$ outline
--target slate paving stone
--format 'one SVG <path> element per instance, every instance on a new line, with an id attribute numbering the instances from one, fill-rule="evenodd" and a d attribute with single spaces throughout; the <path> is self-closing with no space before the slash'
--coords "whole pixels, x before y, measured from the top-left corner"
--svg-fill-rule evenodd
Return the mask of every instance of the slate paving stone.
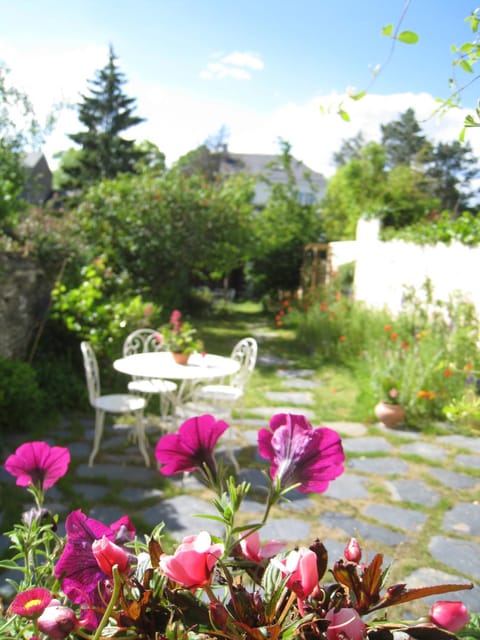
<path id="1" fill-rule="evenodd" d="M 88 512 L 88 516 L 92 518 L 96 519 L 108 525 L 112 523 L 126 515 L 132 515 L 129 513 L 127 514 L 125 508 L 115 505 L 103 505 L 99 504 L 92 507 Z"/>
<path id="2" fill-rule="evenodd" d="M 446 531 L 451 531 L 457 533 L 473 536 L 480 536 L 480 503 L 476 502 L 467 503 L 467 502 L 457 504 L 444 514 L 443 522 L 443 526 Z"/>
<path id="3" fill-rule="evenodd" d="M 270 354 L 260 353 L 257 359 L 257 364 L 265 366 L 288 366 L 292 364 L 291 360 Z"/>
<path id="4" fill-rule="evenodd" d="M 465 467 L 474 468 L 480 468 L 480 457 L 472 455 L 464 454 L 459 454 L 454 460 L 454 464 Z"/>
<path id="5" fill-rule="evenodd" d="M 76 472 L 77 476 L 81 478 L 96 479 L 104 478 L 107 480 L 125 481 L 127 478 L 129 482 L 150 484 L 155 487 L 155 482 L 158 482 L 158 473 L 157 469 L 130 465 L 112 464 L 94 464 L 93 468 L 85 464 L 82 464 L 77 467 Z"/>
<path id="6" fill-rule="evenodd" d="M 408 471 L 408 464 L 403 460 L 395 458 L 350 458 L 347 463 L 349 469 L 356 471 L 360 471 L 370 473 L 377 475 L 392 475 L 403 474 Z"/>
<path id="7" fill-rule="evenodd" d="M 446 459 L 448 454 L 445 449 L 429 443 L 417 441 L 417 442 L 401 445 L 399 448 L 400 453 L 415 455 L 425 459 L 425 460 L 442 461 Z"/>
<path id="8" fill-rule="evenodd" d="M 103 485 L 97 485 L 85 483 L 76 482 L 74 486 L 76 494 L 83 497 L 85 500 L 90 501 L 100 500 L 108 494 L 110 490 L 110 488 Z"/>
<path id="9" fill-rule="evenodd" d="M 215 535 L 221 535 L 223 532 L 223 525 L 217 521 L 199 517 L 195 514 L 201 514 L 216 515 L 218 513 L 211 503 L 194 496 L 184 495 L 180 495 L 170 499 L 164 500 L 153 506 L 146 509 L 141 512 L 141 518 L 152 528 L 161 522 L 165 522 L 165 530 L 178 540 L 182 540 L 184 536 L 195 534 L 203 530 L 206 530 Z"/>
<path id="10" fill-rule="evenodd" d="M 307 495 L 295 490 L 294 490 L 285 495 L 286 499 L 282 499 L 278 504 L 279 508 L 286 511 L 292 511 L 300 513 L 310 513 L 315 507 L 316 502 Z"/>
<path id="11" fill-rule="evenodd" d="M 404 501 L 422 505 L 427 507 L 436 505 L 440 498 L 439 494 L 433 490 L 429 488 L 426 484 L 421 481 L 415 480 L 386 480 L 385 484 L 389 491 L 394 501 Z"/>
<path id="12" fill-rule="evenodd" d="M 445 444 L 464 449 L 471 452 L 474 452 L 480 455 L 480 438 L 475 438 L 464 436 L 457 434 L 453 434 L 449 435 L 436 437 L 439 444 Z"/>
<path id="13" fill-rule="evenodd" d="M 132 506 L 139 505 L 137 504 L 147 500 L 157 499 L 159 500 L 164 496 L 164 492 L 158 489 L 151 489 L 133 486 L 129 486 L 124 489 L 120 491 L 118 495 L 121 500 L 132 503 Z"/>
<path id="14" fill-rule="evenodd" d="M 237 478 L 239 483 L 245 481 L 251 484 L 252 489 L 262 489 L 266 491 L 268 484 L 267 478 L 265 476 L 259 469 L 249 468 L 245 469 L 241 469 L 238 474 Z"/>
<path id="15" fill-rule="evenodd" d="M 355 437 L 364 436 L 367 432 L 367 427 L 363 424 L 359 423 L 355 423 L 336 421 L 338 422 L 322 422 L 322 425 L 326 426 L 338 432 L 342 436 L 346 436 Z"/>
<path id="16" fill-rule="evenodd" d="M 344 450 L 351 453 L 361 453 L 384 452 L 392 451 L 392 446 L 386 439 L 379 437 L 366 437 L 359 439 L 349 439 L 344 441 L 343 444 Z"/>
<path id="17" fill-rule="evenodd" d="M 240 509 L 241 513 L 263 514 L 265 510 L 265 504 L 248 497 L 243 500 L 242 501 Z"/>
<path id="18" fill-rule="evenodd" d="M 471 577 L 475 582 L 480 583 L 480 545 L 470 541 L 443 536 L 435 536 L 430 540 L 428 549 L 431 555 L 436 559 L 449 567 Z"/>
<path id="19" fill-rule="evenodd" d="M 310 524 L 303 520 L 295 518 L 282 519 L 280 518 L 272 518 L 263 526 L 261 531 L 262 539 L 267 540 L 276 540 L 294 543 L 298 543 L 310 540 Z"/>
<path id="20" fill-rule="evenodd" d="M 299 378 L 290 378 L 282 380 L 282 385 L 287 388 L 311 389 L 315 389 L 322 385 L 322 383 L 307 379 Z"/>
<path id="21" fill-rule="evenodd" d="M 405 577 L 405 581 L 409 588 L 418 588 L 446 584 L 470 584 L 464 578 L 432 568 L 420 568 Z M 439 599 L 452 600 L 461 600 L 470 611 L 477 612 L 479 608 L 479 598 L 478 587 L 470 590 L 461 590 L 448 593 L 441 596 L 437 595 L 428 596 L 422 599 L 427 609 Z"/>
<path id="22" fill-rule="evenodd" d="M 425 522 L 427 517 L 425 514 L 415 510 L 402 508 L 384 504 L 372 504 L 367 506 L 363 513 L 368 517 L 372 518 L 391 526 L 407 531 L 419 531 Z"/>
<path id="23" fill-rule="evenodd" d="M 430 467 L 427 474 L 436 479 L 444 485 L 459 490 L 472 488 L 480 484 L 480 478 L 476 478 L 468 475 L 451 471 L 447 469 Z"/>
<path id="24" fill-rule="evenodd" d="M 265 396 L 271 401 L 278 401 L 291 403 L 292 405 L 299 406 L 309 405 L 313 404 L 313 397 L 312 393 L 308 392 L 295 392 L 283 391 L 277 392 L 271 391 L 273 392 L 266 392 Z"/>
<path id="25" fill-rule="evenodd" d="M 83 460 L 87 460 L 91 452 L 91 444 L 84 442 L 70 442 L 67 446 L 70 452 L 72 459 L 78 460 L 82 459 Z"/>
<path id="26" fill-rule="evenodd" d="M 298 377 L 303 378 L 312 376 L 317 372 L 312 369 L 286 369 L 282 368 L 277 370 L 276 374 L 280 377 L 291 378 L 296 378 Z"/>
<path id="27" fill-rule="evenodd" d="M 405 540 L 406 536 L 403 534 L 378 525 L 368 523 L 359 519 L 337 512 L 328 511 L 321 514 L 321 526 L 333 529 L 340 529 L 344 531 L 346 536 L 346 541 L 351 536 L 359 537 L 364 541 L 375 541 L 390 546 L 396 546 Z"/>
<path id="28" fill-rule="evenodd" d="M 276 406 L 274 407 L 261 407 L 253 409 L 249 409 L 249 412 L 254 414 L 263 416 L 269 420 L 273 415 L 280 413 L 284 413 L 299 414 L 300 412 L 298 406 Z M 302 407 L 301 414 L 305 416 L 310 422 L 314 421 L 315 414 L 312 410 Z"/>
<path id="29" fill-rule="evenodd" d="M 368 478 L 352 474 L 345 472 L 343 475 L 335 479 L 335 481 L 331 482 L 327 490 L 322 494 L 327 498 L 342 500 L 351 500 L 367 498 L 369 494 L 366 485 L 368 482 Z"/>

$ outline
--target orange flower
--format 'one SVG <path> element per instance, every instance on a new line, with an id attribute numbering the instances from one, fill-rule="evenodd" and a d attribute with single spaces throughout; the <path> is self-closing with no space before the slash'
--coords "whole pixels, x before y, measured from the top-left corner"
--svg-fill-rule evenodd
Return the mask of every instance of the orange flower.
<path id="1" fill-rule="evenodd" d="M 384 327 L 384 331 L 389 332 L 391 329 L 392 328 L 390 324 L 386 324 Z"/>
<path id="2" fill-rule="evenodd" d="M 403 341 L 401 347 L 405 350 L 409 349 L 410 346 L 408 342 L 407 341 Z"/>
<path id="3" fill-rule="evenodd" d="M 397 332 L 392 332 L 390 335 L 390 339 L 392 340 L 396 340 L 398 336 Z"/>
<path id="4" fill-rule="evenodd" d="M 452 375 L 452 371 L 448 368 L 446 369 L 445 369 L 444 373 L 444 377 L 448 378 L 449 377 Z"/>
<path id="5" fill-rule="evenodd" d="M 346 340 L 346 336 L 342 335 L 339 337 L 339 341 L 341 342 L 345 342 Z"/>
<path id="6" fill-rule="evenodd" d="M 464 370 L 469 370 L 473 369 L 473 365 L 472 363 L 468 363 L 464 365 Z"/>
<path id="7" fill-rule="evenodd" d="M 322 302 L 319 307 L 321 311 L 326 311 L 327 309 L 327 304 L 326 302 Z"/>

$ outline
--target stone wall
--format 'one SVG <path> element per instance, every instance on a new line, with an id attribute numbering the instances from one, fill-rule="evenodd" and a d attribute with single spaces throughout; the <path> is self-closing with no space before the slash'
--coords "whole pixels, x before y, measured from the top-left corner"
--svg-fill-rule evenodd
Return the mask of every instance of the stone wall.
<path id="1" fill-rule="evenodd" d="M 0 252 L 0 357 L 19 359 L 27 359 L 28 351 L 41 320 L 47 308 L 49 297 L 49 286 L 44 273 L 32 259 L 25 258 L 18 254 Z"/>

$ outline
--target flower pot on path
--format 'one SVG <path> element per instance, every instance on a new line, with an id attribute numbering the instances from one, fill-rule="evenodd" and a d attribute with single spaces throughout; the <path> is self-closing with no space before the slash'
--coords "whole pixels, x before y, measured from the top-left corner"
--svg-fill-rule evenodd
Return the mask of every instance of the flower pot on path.
<path id="1" fill-rule="evenodd" d="M 387 428 L 395 428 L 405 420 L 405 411 L 401 405 L 391 404 L 382 401 L 377 404 L 374 409 L 375 415 L 379 421 L 384 424 Z"/>
<path id="2" fill-rule="evenodd" d="M 182 365 L 186 365 L 188 361 L 189 357 L 189 354 L 182 353 L 176 352 L 172 352 L 172 354 L 174 358 L 176 363 Z"/>

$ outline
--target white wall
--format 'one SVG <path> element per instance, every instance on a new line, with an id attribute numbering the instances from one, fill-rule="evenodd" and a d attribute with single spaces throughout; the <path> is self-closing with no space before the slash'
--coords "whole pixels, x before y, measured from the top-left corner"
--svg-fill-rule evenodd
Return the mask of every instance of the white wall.
<path id="1" fill-rule="evenodd" d="M 380 308 L 385 306 L 395 312 L 400 309 L 405 284 L 420 290 L 427 278 L 431 279 L 435 299 L 447 300 L 453 291 L 462 291 L 476 306 L 480 316 L 480 247 L 471 248 L 454 241 L 449 245 L 442 244 L 422 246 L 398 240 L 383 242 L 378 239 L 380 227 L 377 220 L 360 220 L 357 229 L 357 240 L 353 242 L 332 242 L 332 262 L 333 270 L 337 270 L 339 265 L 356 260 L 354 290 L 356 299 L 364 301 L 370 306 Z"/>

